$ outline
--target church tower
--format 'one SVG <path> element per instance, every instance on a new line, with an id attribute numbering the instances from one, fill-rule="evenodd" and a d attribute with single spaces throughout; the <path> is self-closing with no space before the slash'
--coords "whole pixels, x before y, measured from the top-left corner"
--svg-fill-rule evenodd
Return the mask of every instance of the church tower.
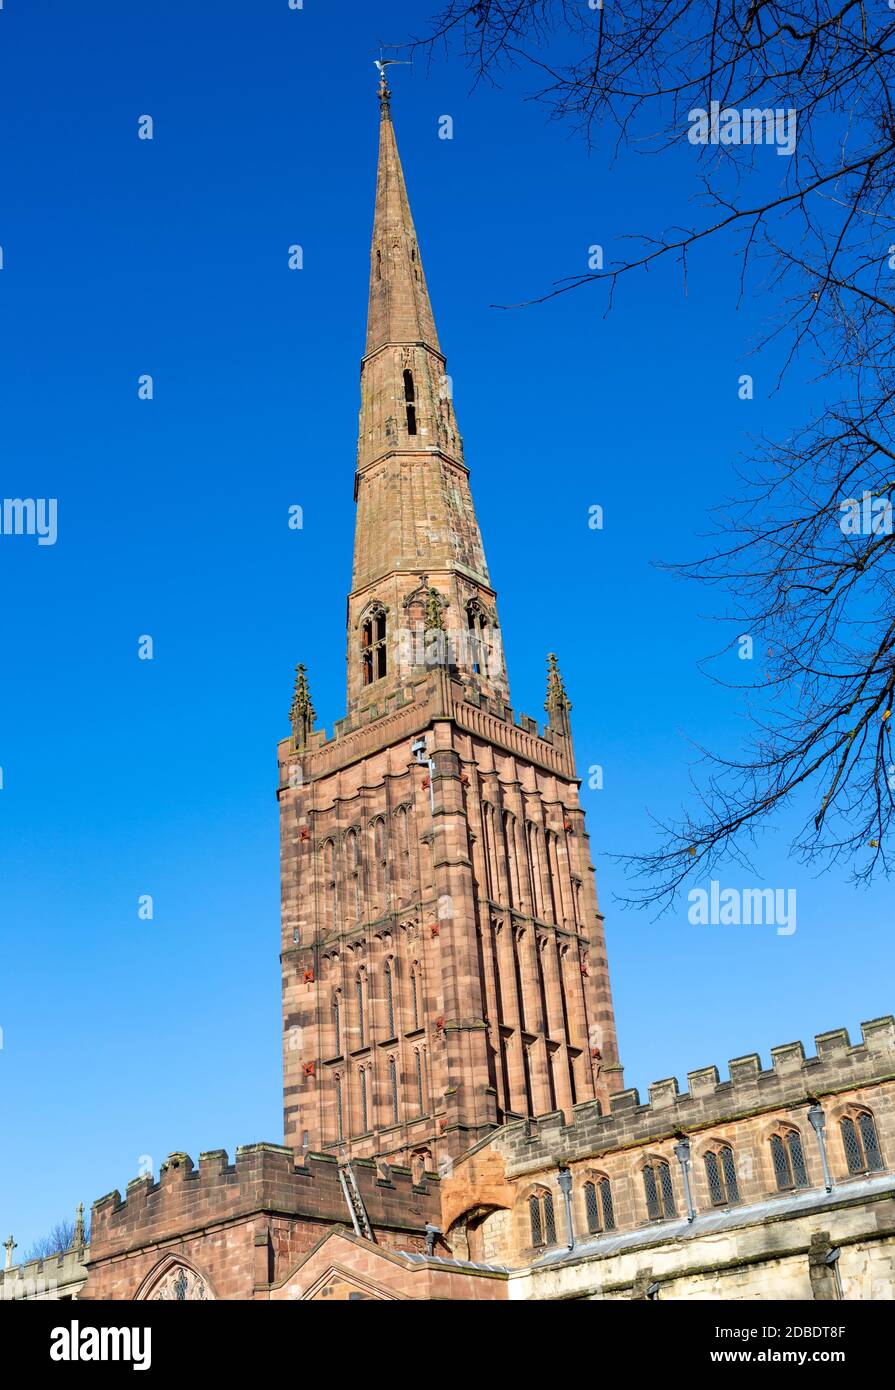
<path id="1" fill-rule="evenodd" d="M 555 656 L 548 657 L 547 726 L 512 711 L 499 620 L 408 198 L 384 78 L 380 87 L 380 141 L 355 484 L 357 511 L 352 586 L 347 608 L 347 712 L 329 735 L 317 728 L 305 666 L 297 667 L 290 736 L 279 745 L 281 836 L 285 1136 L 296 1151 L 371 1157 L 432 1169 L 510 1118 L 541 1114 L 607 1096 L 622 1087 L 603 934 L 573 758 L 568 700 Z"/>

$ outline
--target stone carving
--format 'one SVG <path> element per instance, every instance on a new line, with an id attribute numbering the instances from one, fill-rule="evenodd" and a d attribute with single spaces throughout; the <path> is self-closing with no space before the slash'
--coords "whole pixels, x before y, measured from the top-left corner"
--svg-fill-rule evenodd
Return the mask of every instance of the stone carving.
<path id="1" fill-rule="evenodd" d="M 175 1265 L 165 1274 L 149 1296 L 150 1301 L 162 1300 L 183 1301 L 209 1301 L 212 1297 L 204 1280 L 194 1270 L 182 1265 Z"/>

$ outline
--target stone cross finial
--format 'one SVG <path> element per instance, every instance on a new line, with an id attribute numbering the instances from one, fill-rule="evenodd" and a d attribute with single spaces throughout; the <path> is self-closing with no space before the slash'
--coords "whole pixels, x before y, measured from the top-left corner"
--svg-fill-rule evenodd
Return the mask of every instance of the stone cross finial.
<path id="1" fill-rule="evenodd" d="M 11 1234 L 4 1243 L 4 1248 L 6 1252 L 5 1268 L 8 1269 L 12 1267 L 13 1250 L 18 1246 Z"/>
<path id="2" fill-rule="evenodd" d="M 85 1244 L 84 1209 L 83 1203 L 79 1203 L 76 1210 L 76 1220 L 72 1242 L 70 1248 L 75 1250 L 83 1248 Z"/>

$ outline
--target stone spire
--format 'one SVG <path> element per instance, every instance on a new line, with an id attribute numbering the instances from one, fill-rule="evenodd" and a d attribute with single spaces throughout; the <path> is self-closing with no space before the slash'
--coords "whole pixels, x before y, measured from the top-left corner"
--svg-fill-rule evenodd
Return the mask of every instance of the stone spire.
<path id="1" fill-rule="evenodd" d="M 495 592 L 491 586 L 443 357 L 438 344 L 394 135 L 387 82 L 380 85 L 380 148 L 371 266 L 367 350 L 361 362 L 354 565 L 347 607 L 347 709 L 328 737 L 305 734 L 311 714 L 304 668 L 298 667 L 290 736 L 279 744 L 281 829 L 284 1134 L 300 1162 L 321 1151 L 335 1158 L 440 1164 L 513 1117 L 552 1114 L 597 1098 L 607 1114 L 610 1094 L 621 1087 L 604 940 L 566 716 L 569 704 L 554 656 L 550 658 L 550 727 L 541 738 L 532 720 L 514 722 Z M 513 471 L 502 456 L 489 461 L 500 480 Z M 390 964 L 382 966 L 377 941 L 387 936 Z M 520 556 L 520 579 L 534 571 Z"/>
<path id="2" fill-rule="evenodd" d="M 5 1268 L 9 1270 L 12 1266 L 13 1252 L 18 1245 L 11 1234 L 4 1243 L 4 1248 L 6 1253 L 5 1260 Z"/>
<path id="3" fill-rule="evenodd" d="M 295 747 L 305 746 L 314 727 L 315 712 L 311 701 L 305 666 L 300 662 L 296 667 L 295 689 L 290 713 Z"/>
<path id="4" fill-rule="evenodd" d="M 455 678 L 478 687 L 480 694 L 510 703 L 496 605 L 472 498 L 445 360 L 440 348 L 392 121 L 390 93 L 383 73 L 380 89 L 380 142 L 372 243 L 366 350 L 361 367 L 361 400 L 355 492 L 357 507 L 352 585 L 348 606 L 348 715 L 370 706 L 380 711 L 431 663 L 419 655 L 430 649 L 414 635 L 439 628 L 446 636 L 434 650 Z"/>
<path id="5" fill-rule="evenodd" d="M 439 344 L 391 116 L 390 94 L 383 71 L 379 90 L 380 110 L 380 142 L 375 212 L 371 256 L 371 273 L 366 348 L 367 355 L 389 343 L 421 343 L 439 353 Z"/>

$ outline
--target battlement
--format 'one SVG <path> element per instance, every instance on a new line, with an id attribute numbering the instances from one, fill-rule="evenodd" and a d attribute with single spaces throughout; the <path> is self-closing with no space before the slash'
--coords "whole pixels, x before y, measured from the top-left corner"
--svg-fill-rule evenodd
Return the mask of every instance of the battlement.
<path id="1" fill-rule="evenodd" d="M 85 1283 L 87 1272 L 84 1264 L 89 1257 L 89 1247 L 79 1247 L 65 1252 L 27 1261 L 0 1270 L 0 1301 L 13 1300 L 56 1299 L 67 1296 L 71 1296 Z"/>
<path id="2" fill-rule="evenodd" d="M 198 1168 L 186 1153 L 171 1153 L 161 1166 L 157 1182 L 150 1173 L 129 1181 L 124 1201 L 117 1189 L 94 1202 L 91 1229 L 91 1263 L 123 1250 L 261 1213 L 297 1217 L 323 1224 L 350 1224 L 351 1219 L 340 1180 L 338 1159 L 327 1155 L 310 1153 L 298 1164 L 292 1149 L 277 1144 L 259 1143 L 238 1147 L 233 1165 L 224 1149 L 200 1153 Z M 423 1233 L 427 1222 L 437 1222 L 439 1213 L 439 1178 L 428 1172 L 417 1185 L 409 1169 L 356 1158 L 351 1166 L 373 1230 Z"/>
<path id="3" fill-rule="evenodd" d="M 296 750 L 290 737 L 279 742 L 281 790 L 289 786 L 290 762 L 301 759 L 306 780 L 314 780 L 349 764 L 403 738 L 410 738 L 428 726 L 433 719 L 452 718 L 465 731 L 491 739 L 515 754 L 565 776 L 574 775 L 570 741 L 549 725 L 539 726 L 536 720 L 521 713 L 517 718 L 511 706 L 452 679 L 446 671 L 437 667 L 403 686 L 384 695 L 380 703 L 335 721 L 331 736 L 322 728 L 311 733 L 306 747 Z"/>
<path id="4" fill-rule="evenodd" d="M 891 1015 L 861 1023 L 862 1042 L 853 1046 L 845 1028 L 823 1033 L 815 1037 L 816 1056 L 807 1056 L 801 1041 L 771 1048 L 771 1067 L 765 1070 L 757 1053 L 730 1060 L 728 1080 L 722 1081 L 715 1065 L 688 1072 L 688 1090 L 682 1092 L 675 1076 L 649 1085 L 649 1101 L 643 1104 L 636 1087 L 612 1094 L 609 1114 L 601 1114 L 598 1101 L 574 1105 L 570 1124 L 561 1112 L 553 1112 L 531 1121 L 519 1121 L 495 1132 L 470 1150 L 470 1154 L 496 1143 L 507 1158 L 507 1174 L 543 1160 L 552 1164 L 658 1141 L 679 1133 L 695 1134 L 701 1129 L 802 1103 L 895 1078 L 895 1018 Z"/>

